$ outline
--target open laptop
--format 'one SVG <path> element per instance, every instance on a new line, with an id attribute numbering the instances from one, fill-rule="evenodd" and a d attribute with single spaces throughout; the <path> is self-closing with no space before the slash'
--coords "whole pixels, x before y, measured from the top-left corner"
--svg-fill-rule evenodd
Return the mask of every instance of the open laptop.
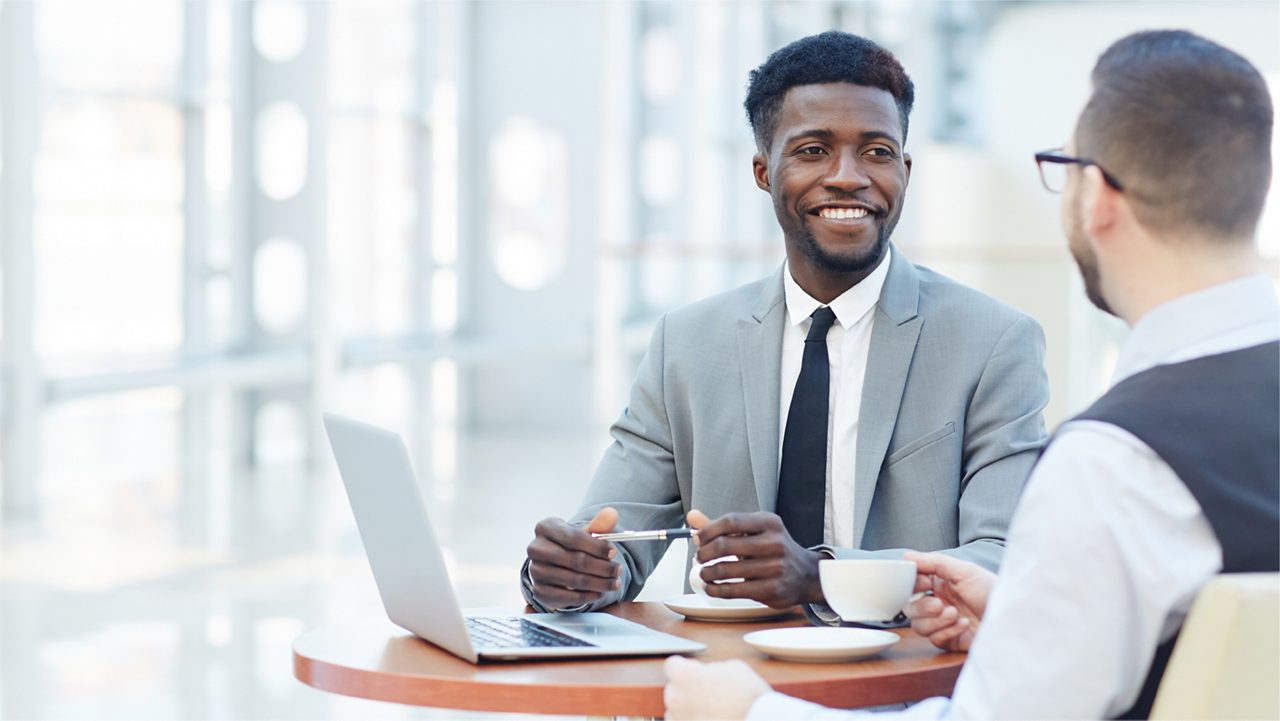
<path id="1" fill-rule="evenodd" d="M 662 632 L 604 613 L 528 614 L 505 616 L 464 616 L 456 598 L 404 442 L 395 432 L 332 414 L 325 414 L 324 422 L 383 604 L 390 620 L 423 639 L 469 661 L 602 656 L 659 655 L 704 651 L 705 645 Z"/>

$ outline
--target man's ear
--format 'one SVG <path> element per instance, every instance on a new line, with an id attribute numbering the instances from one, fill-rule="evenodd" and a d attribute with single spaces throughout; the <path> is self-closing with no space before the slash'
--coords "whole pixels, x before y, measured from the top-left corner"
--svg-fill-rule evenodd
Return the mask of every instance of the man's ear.
<path id="1" fill-rule="evenodd" d="M 1081 168 L 1081 205 L 1083 212 L 1083 229 L 1091 238 L 1098 239 L 1110 235 L 1119 219 L 1120 205 L 1125 202 L 1123 195 L 1108 184 L 1097 166 L 1090 165 Z"/>
<path id="2" fill-rule="evenodd" d="M 905 169 L 906 181 L 903 187 L 909 185 L 912 167 L 912 158 L 910 154 L 903 152 L 903 161 Z"/>
<path id="3" fill-rule="evenodd" d="M 768 193 L 771 193 L 771 186 L 769 176 L 768 159 L 762 152 L 758 152 L 753 156 L 752 161 L 753 176 L 758 187 Z"/>

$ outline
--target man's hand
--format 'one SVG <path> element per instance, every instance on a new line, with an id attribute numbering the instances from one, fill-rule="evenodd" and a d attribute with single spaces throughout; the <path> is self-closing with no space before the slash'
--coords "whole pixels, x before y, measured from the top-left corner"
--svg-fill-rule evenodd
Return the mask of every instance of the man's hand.
<path id="1" fill-rule="evenodd" d="M 527 548 L 533 596 L 550 609 L 573 608 L 599 600 L 605 593 L 619 588 L 622 567 L 617 558 L 617 551 L 611 543 L 593 538 L 590 533 L 604 533 L 613 531 L 618 519 L 617 511 L 609 506 L 599 512 L 585 528 L 572 525 L 559 518 L 546 518 L 536 525 L 534 539 Z"/>
<path id="2" fill-rule="evenodd" d="M 664 690 L 665 718 L 677 721 L 683 719 L 744 719 L 751 706 L 758 698 L 771 690 L 769 685 L 742 660 L 706 663 L 677 656 L 667 658 L 664 667 L 668 680 Z"/>
<path id="3" fill-rule="evenodd" d="M 818 563 L 823 554 L 801 547 L 791 538 L 778 515 L 764 512 L 728 514 L 713 521 L 700 511 L 692 510 L 687 515 L 688 526 L 699 530 L 697 560 L 702 563 L 725 556 L 737 556 L 739 560 L 722 562 L 702 569 L 701 576 L 706 583 L 706 593 L 710 596 L 724 598 L 749 598 L 774 608 L 786 608 L 803 603 L 821 602 L 823 598 L 818 575 Z M 743 582 L 718 584 L 714 581 L 742 578 Z"/>
<path id="4" fill-rule="evenodd" d="M 913 630 L 931 641 L 936 646 L 947 651 L 968 651 L 978 628 L 997 576 L 978 565 L 936 553 L 923 554 L 909 551 L 904 554 L 904 559 L 916 563 L 918 572 L 915 592 L 932 591 L 933 595 L 924 597 L 907 605 L 905 612 L 912 622 Z"/>

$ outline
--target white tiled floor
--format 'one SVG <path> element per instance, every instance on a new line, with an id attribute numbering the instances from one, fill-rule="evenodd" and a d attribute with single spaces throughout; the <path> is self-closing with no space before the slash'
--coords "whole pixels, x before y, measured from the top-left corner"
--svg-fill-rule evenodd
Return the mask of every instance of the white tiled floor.
<path id="1" fill-rule="evenodd" d="M 294 638 L 307 629 L 355 617 L 383 613 L 339 481 L 331 470 L 312 475 L 283 469 L 211 479 L 213 504 L 201 514 L 209 525 L 199 533 L 183 533 L 183 519 L 147 508 L 141 493 L 129 483 L 88 495 L 84 508 L 65 498 L 42 522 L 6 523 L 0 530 L 0 717 L 7 719 L 360 719 L 475 718 L 495 715 L 409 707 L 333 695 L 310 688 L 292 678 L 290 648 Z M 436 503 L 432 514 L 454 563 L 455 581 L 464 606 L 522 606 L 516 576 L 534 521 L 546 515 L 567 515 L 574 510 L 604 442 L 597 436 L 567 434 L 535 436 L 523 431 L 518 437 L 461 437 L 456 494 L 450 503 Z M 644 594 L 650 598 L 678 592 L 680 567 L 670 563 Z"/>

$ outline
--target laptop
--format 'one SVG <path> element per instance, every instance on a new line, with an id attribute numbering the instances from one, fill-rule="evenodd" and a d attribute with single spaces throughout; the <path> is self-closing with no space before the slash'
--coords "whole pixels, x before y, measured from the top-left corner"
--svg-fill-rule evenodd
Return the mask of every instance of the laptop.
<path id="1" fill-rule="evenodd" d="M 332 414 L 324 414 L 324 423 L 383 604 L 391 621 L 427 641 L 473 663 L 483 660 L 510 660 L 608 656 L 663 655 L 704 651 L 704 644 L 653 630 L 606 613 L 525 614 L 465 616 L 459 605 L 402 437 L 392 431 Z"/>

